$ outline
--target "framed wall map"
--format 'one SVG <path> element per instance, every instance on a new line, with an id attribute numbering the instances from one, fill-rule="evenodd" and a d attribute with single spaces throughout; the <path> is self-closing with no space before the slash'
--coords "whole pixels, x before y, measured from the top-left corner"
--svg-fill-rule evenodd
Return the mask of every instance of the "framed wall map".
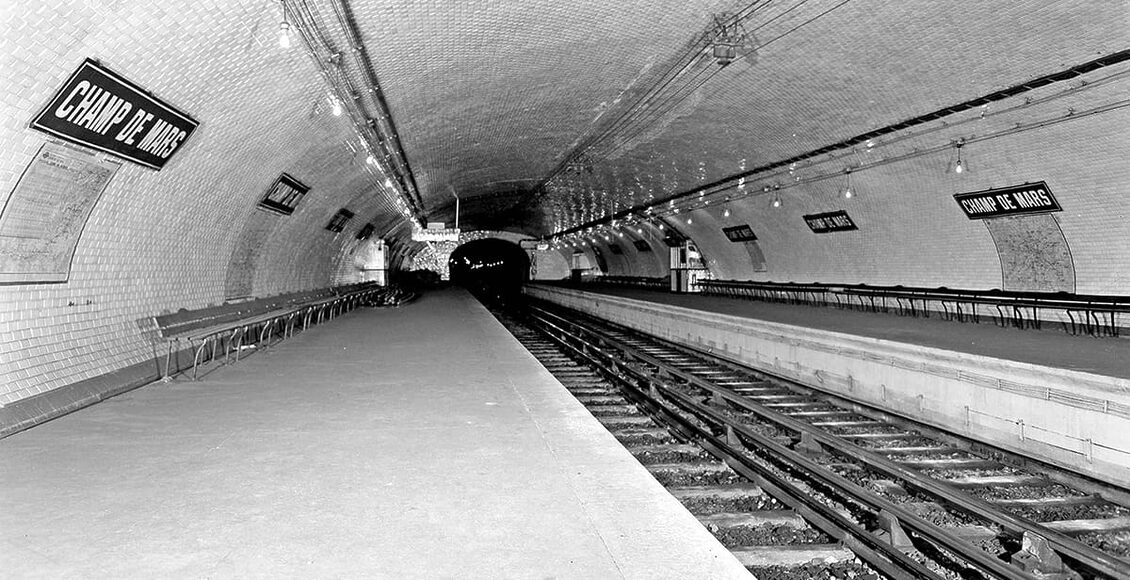
<path id="1" fill-rule="evenodd" d="M 121 162 L 68 145 L 49 142 L 43 145 L 24 172 L 0 213 L 0 283 L 64 282 L 68 280 L 72 259 L 80 237 L 92 210 L 109 182 L 121 166 Z"/>

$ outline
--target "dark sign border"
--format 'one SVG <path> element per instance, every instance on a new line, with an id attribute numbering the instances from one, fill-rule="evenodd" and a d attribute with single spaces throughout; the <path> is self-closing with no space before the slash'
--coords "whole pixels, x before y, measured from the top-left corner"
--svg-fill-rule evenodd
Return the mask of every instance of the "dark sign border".
<path id="1" fill-rule="evenodd" d="M 277 213 L 285 215 L 290 215 L 296 210 L 297 206 L 309 191 L 310 187 L 300 182 L 292 176 L 286 173 L 282 173 L 271 185 L 257 204 L 262 208 Z M 276 200 L 271 199 L 272 195 L 280 190 L 280 186 L 284 186 L 299 193 L 291 206 Z"/>
<path id="2" fill-rule="evenodd" d="M 817 214 L 807 214 L 802 216 L 805 222 L 813 233 L 819 234 L 843 231 L 849 231 L 858 230 L 857 226 L 847 213 L 845 209 Z M 813 221 L 822 221 L 828 218 L 842 218 L 847 220 L 847 224 L 841 225 L 834 225 L 826 227 L 814 225 Z"/>
<path id="3" fill-rule="evenodd" d="M 184 147 L 200 123 L 171 105 L 157 99 L 146 90 L 90 58 L 86 58 L 83 62 L 70 76 L 32 121 L 29 126 L 35 129 L 67 141 L 97 150 L 134 163 L 157 170 L 162 169 L 173 156 Z M 88 69 L 92 69 L 99 73 L 108 77 L 135 93 L 137 97 L 145 100 L 177 117 L 190 127 L 183 140 L 177 145 L 168 158 L 157 164 L 142 159 L 125 152 L 113 149 L 52 128 L 42 124 L 41 120 L 57 106 L 60 99 L 64 98 L 75 79 Z"/>
<path id="4" fill-rule="evenodd" d="M 355 215 L 353 212 L 344 208 L 340 208 L 327 224 L 324 229 L 336 233 L 340 233 L 344 230 L 345 226 Z"/>
<path id="5" fill-rule="evenodd" d="M 969 220 L 988 219 L 1005 216 L 1028 215 L 1058 212 L 1063 210 L 1045 181 L 1038 181 L 1009 187 L 983 190 L 974 192 L 954 194 L 954 198 Z M 992 202 L 995 206 L 1001 197 L 1008 197 L 1015 203 L 1017 199 L 1014 194 L 1041 189 L 1051 203 L 1039 207 L 1031 208 L 1020 207 L 1015 209 L 1002 208 L 994 211 L 978 213 L 972 213 L 962 201 L 978 198 L 997 198 Z"/>
<path id="6" fill-rule="evenodd" d="M 758 239 L 751 227 L 747 224 L 738 225 L 724 228 L 722 228 L 722 231 L 729 240 L 736 243 L 741 242 L 754 241 Z"/>

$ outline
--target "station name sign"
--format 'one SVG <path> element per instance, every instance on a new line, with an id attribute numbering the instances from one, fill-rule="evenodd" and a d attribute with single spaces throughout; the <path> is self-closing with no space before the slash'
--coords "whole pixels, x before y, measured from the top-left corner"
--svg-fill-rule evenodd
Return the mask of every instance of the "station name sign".
<path id="1" fill-rule="evenodd" d="M 448 228 L 446 229 L 418 229 L 414 230 L 411 237 L 413 241 L 424 242 L 458 242 L 461 231 L 459 228 Z"/>
<path id="2" fill-rule="evenodd" d="M 954 198 L 958 203 L 969 219 L 982 219 L 1015 215 L 1054 212 L 1062 210 L 1045 182 L 1040 181 L 1016 186 L 968 193 L 955 194 Z"/>
<path id="3" fill-rule="evenodd" d="M 732 242 L 739 242 L 754 241 L 758 239 L 749 225 L 744 224 L 735 226 L 723 228 L 722 230 L 726 237 Z"/>
<path id="4" fill-rule="evenodd" d="M 177 150 L 181 148 L 198 125 L 196 121 L 171 106 L 151 96 L 144 89 L 87 58 L 32 122 L 31 127 L 66 140 L 117 156 L 150 168 L 160 170 Z"/>
<path id="5" fill-rule="evenodd" d="M 803 218 L 810 229 L 815 233 L 825 233 L 843 231 L 857 230 L 858 228 L 850 218 L 845 210 L 838 210 L 838 211 L 815 214 L 808 214 L 803 216 Z"/>

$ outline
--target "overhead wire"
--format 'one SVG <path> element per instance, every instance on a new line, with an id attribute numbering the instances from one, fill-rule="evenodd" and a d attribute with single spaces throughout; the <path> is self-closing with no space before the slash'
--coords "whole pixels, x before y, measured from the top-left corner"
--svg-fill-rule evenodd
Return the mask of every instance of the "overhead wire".
<path id="1" fill-rule="evenodd" d="M 842 6 L 850 2 L 852 0 L 842 0 L 841 2 L 766 42 L 762 43 L 751 49 L 751 52 L 756 52 L 773 43 L 791 34 Z M 633 139 L 643 133 L 646 128 L 635 130 L 630 136 L 623 139 L 619 145 L 605 154 L 609 156 L 617 152 Z M 668 108 L 664 112 L 672 110 L 688 98 L 693 94 L 693 90 L 684 94 Z M 696 90 L 722 71 L 723 69 L 720 67 L 713 70 L 709 76 L 693 89 Z M 800 5 L 810 1 L 808 0 L 801 0 Z"/>
<path id="2" fill-rule="evenodd" d="M 677 73 L 668 77 L 664 76 L 667 80 L 652 88 L 634 103 L 614 122 L 599 133 L 590 138 L 576 150 L 580 151 L 587 150 L 621 128 L 623 124 L 632 122 L 634 117 L 644 112 L 647 105 L 691 66 L 702 57 L 702 51 L 709 43 L 716 28 L 712 27 L 700 34 L 698 38 L 689 44 L 688 50 L 684 52 L 676 62 L 686 61 Z M 731 18 L 727 19 L 727 23 L 737 23 L 749 17 L 758 9 L 768 6 L 773 0 L 754 0 Z"/>
<path id="3" fill-rule="evenodd" d="M 692 65 L 700 54 L 702 49 L 702 45 L 708 41 L 713 29 L 702 32 L 698 38 L 688 44 L 688 47 L 659 78 L 654 85 L 645 91 L 618 117 L 597 133 L 584 139 L 573 150 L 541 184 L 539 189 L 563 171 L 570 163 L 574 161 L 597 142 L 618 129 L 620 125 L 634 115 L 652 99 L 678 78 L 688 67 Z M 758 9 L 759 5 L 767 6 L 774 0 L 754 0 L 739 11 L 739 14 Z"/>

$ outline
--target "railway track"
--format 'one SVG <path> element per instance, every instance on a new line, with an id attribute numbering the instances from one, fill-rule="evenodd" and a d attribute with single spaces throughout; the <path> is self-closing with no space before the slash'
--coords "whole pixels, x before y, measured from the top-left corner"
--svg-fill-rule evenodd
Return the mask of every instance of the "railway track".
<path id="1" fill-rule="evenodd" d="M 1130 509 L 1125 508 L 1127 493 L 1042 466 L 1025 465 L 1018 458 L 740 365 L 575 313 L 565 313 L 538 306 L 530 311 L 531 328 L 512 330 L 601 419 L 663 483 L 668 483 L 715 534 L 763 577 L 809 577 L 784 565 L 776 567 L 751 558 L 774 550 L 752 540 L 772 541 L 764 530 L 778 528 L 776 534 L 829 554 L 821 566 L 858 576 L 972 578 L 1130 578 Z M 803 551 L 791 546 L 780 553 Z"/>

